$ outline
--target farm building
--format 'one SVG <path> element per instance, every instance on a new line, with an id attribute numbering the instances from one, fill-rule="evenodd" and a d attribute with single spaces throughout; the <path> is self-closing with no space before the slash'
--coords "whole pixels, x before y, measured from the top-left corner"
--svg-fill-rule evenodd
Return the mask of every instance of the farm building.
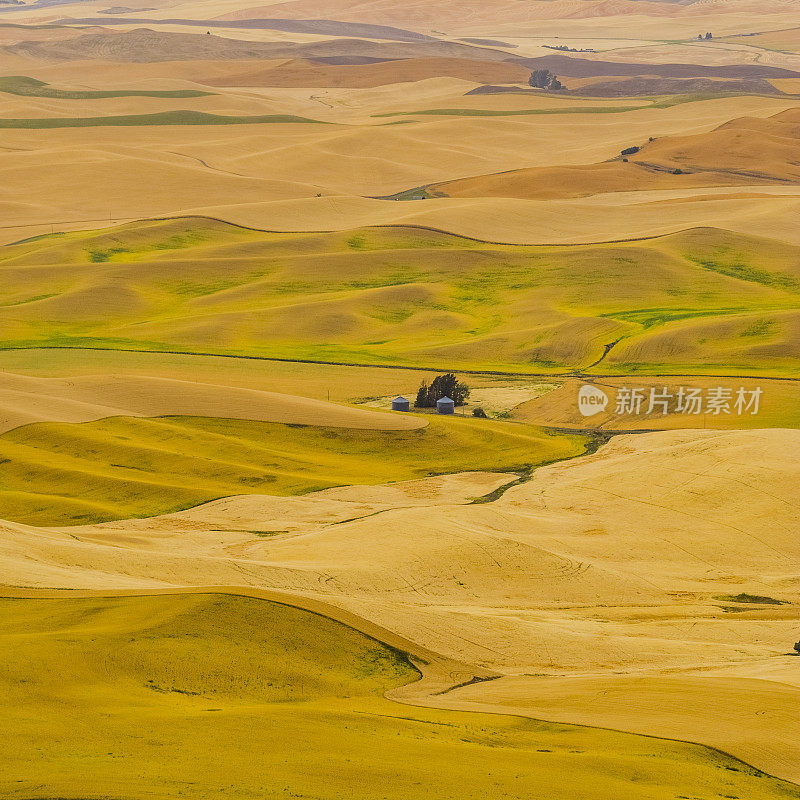
<path id="1" fill-rule="evenodd" d="M 397 396 L 392 402 L 392 410 L 406 412 L 410 411 L 410 401 L 406 398 L 401 396 Z"/>
<path id="2" fill-rule="evenodd" d="M 448 397 L 443 397 L 437 401 L 437 410 L 439 414 L 453 414 L 455 407 L 455 402 Z"/>

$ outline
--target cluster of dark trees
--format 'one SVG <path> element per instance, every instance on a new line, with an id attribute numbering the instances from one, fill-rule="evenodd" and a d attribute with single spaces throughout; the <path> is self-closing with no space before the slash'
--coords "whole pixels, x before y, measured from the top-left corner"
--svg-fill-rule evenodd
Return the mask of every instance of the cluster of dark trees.
<path id="1" fill-rule="evenodd" d="M 551 91 L 557 91 L 565 88 L 556 75 L 547 69 L 541 69 L 533 72 L 529 80 L 529 85 L 534 88 L 543 89 Z"/>
<path id="2" fill-rule="evenodd" d="M 566 45 L 560 45 L 556 46 L 548 45 L 543 45 L 543 48 L 559 51 L 566 52 L 595 52 L 595 48 L 573 48 Z"/>
<path id="3" fill-rule="evenodd" d="M 454 374 L 449 373 L 435 377 L 429 386 L 424 380 L 418 391 L 414 406 L 418 408 L 436 408 L 437 401 L 445 397 L 452 399 L 456 406 L 463 406 L 470 393 L 469 387 L 458 380 Z"/>
<path id="4" fill-rule="evenodd" d="M 710 32 L 708 32 L 704 34 L 698 34 L 698 39 L 700 40 L 704 40 L 702 39 L 708 40 L 713 39 L 713 34 Z"/>

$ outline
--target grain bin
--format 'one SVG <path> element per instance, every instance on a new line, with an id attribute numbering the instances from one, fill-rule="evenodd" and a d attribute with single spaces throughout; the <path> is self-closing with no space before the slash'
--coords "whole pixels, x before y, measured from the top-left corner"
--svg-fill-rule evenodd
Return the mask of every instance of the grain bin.
<path id="1" fill-rule="evenodd" d="M 401 396 L 397 396 L 392 402 L 392 411 L 410 412 L 410 401 L 406 398 Z"/>
<path id="2" fill-rule="evenodd" d="M 455 405 L 454 401 L 448 397 L 443 397 L 437 401 L 437 410 L 439 414 L 454 414 Z"/>

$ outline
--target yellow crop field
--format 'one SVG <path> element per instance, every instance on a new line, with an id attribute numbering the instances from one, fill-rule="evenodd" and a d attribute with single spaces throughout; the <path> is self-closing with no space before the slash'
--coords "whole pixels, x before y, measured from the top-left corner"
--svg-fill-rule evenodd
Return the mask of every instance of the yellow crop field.
<path id="1" fill-rule="evenodd" d="M 293 495 L 347 484 L 373 484 L 466 470 L 524 470 L 584 452 L 586 437 L 554 434 L 535 427 L 508 422 L 457 418 L 430 418 L 428 425 L 416 430 L 374 431 L 208 418 L 179 417 L 155 419 L 119 417 L 82 424 L 40 423 L 17 428 L 0 436 L 0 518 L 43 525 L 76 524 L 171 512 L 229 495 L 256 494 Z"/>
<path id="2" fill-rule="evenodd" d="M 600 800 L 616 800 L 635 786 L 637 798 L 670 800 L 683 792 L 701 800 L 715 800 L 719 793 L 756 800 L 785 800 L 800 796 L 798 790 L 718 753 L 695 746 L 601 730 L 501 716 L 413 708 L 384 699 L 382 692 L 420 677 L 404 655 L 333 620 L 291 607 L 250 598 L 214 594 L 108 599 L 0 600 L 0 640 L 4 654 L 0 682 L 5 708 L 0 727 L 4 743 L 0 787 L 5 797 L 133 797 L 166 800 L 190 785 L 192 797 L 290 797 L 323 800 L 409 798 L 545 797 L 566 800 L 579 796 Z"/>
<path id="3" fill-rule="evenodd" d="M 0 800 L 800 800 L 800 683 L 798 676 L 800 418 L 800 0 L 532 0 L 174 0 L 117 5 L 101 0 L 0 0 Z"/>
<path id="4" fill-rule="evenodd" d="M 351 363 L 554 372 L 585 368 L 602 358 L 607 344 L 618 343 L 607 363 L 616 371 L 659 372 L 752 372 L 786 374 L 799 364 L 796 337 L 800 305 L 800 249 L 790 244 L 707 228 L 641 241 L 555 248 L 495 245 L 411 227 L 373 228 L 325 234 L 268 234 L 200 218 L 138 223 L 109 230 L 48 236 L 6 248 L 0 269 L 8 278 L 0 319 L 5 331 L 4 347 L 63 346 L 231 354 Z"/>

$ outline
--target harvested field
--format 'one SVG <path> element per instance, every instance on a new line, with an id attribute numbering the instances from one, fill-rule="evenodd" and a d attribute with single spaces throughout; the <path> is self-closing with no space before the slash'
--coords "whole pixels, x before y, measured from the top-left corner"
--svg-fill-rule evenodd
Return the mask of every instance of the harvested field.
<path id="1" fill-rule="evenodd" d="M 708 95 L 732 93 L 743 94 L 778 95 L 782 93 L 774 84 L 764 78 L 730 79 L 691 78 L 687 79 L 645 78 L 624 79 L 607 82 L 598 82 L 579 88 L 570 89 L 570 94 L 589 97 L 620 97 L 695 94 Z"/>
<path id="2" fill-rule="evenodd" d="M 450 58 L 417 58 L 371 64 L 343 66 L 296 61 L 287 62 L 268 69 L 254 69 L 217 80 L 208 80 L 206 85 L 282 87 L 326 87 L 371 88 L 384 85 L 419 81 L 442 77 L 448 77 L 479 83 L 498 81 L 513 82 L 527 79 L 528 71 L 522 66 L 508 63 Z"/>
<path id="3" fill-rule="evenodd" d="M 800 171 L 793 154 L 800 145 L 800 111 L 794 109 L 764 120 L 745 118 L 733 120 L 710 132 L 689 137 L 664 137 L 639 145 L 626 158 L 582 167 L 565 167 L 522 170 L 483 176 L 429 186 L 428 191 L 435 196 L 470 197 L 498 196 L 525 199 L 556 199 L 588 196 L 605 192 L 770 183 L 800 182 Z M 758 140 L 758 148 L 751 146 L 754 140 Z M 595 91 L 596 83 L 586 90 Z"/>
<path id="4" fill-rule="evenodd" d="M 714 596 L 744 593 L 791 599 L 795 580 L 785 575 L 786 559 L 794 559 L 796 514 L 786 495 L 796 477 L 796 431 L 678 432 L 618 438 L 592 456 L 539 469 L 530 481 L 510 489 L 492 504 L 431 506 L 438 488 L 417 508 L 420 483 L 386 493 L 372 489 L 337 490 L 301 499 L 240 498 L 159 519 L 45 530 L 6 524 L 15 535 L 4 544 L 5 582 L 12 585 L 157 591 L 168 584 L 192 587 L 240 584 L 245 570 L 248 591 L 266 589 L 306 595 L 368 619 L 393 633 L 447 656 L 511 675 L 535 672 L 550 676 L 537 688 L 515 695 L 531 678 L 511 678 L 439 696 L 424 695 L 424 686 L 398 691 L 395 697 L 418 704 L 529 714 L 673 736 L 682 719 L 684 737 L 730 751 L 762 768 L 793 779 L 800 763 L 792 739 L 771 738 L 786 726 L 758 725 L 753 715 L 768 707 L 772 715 L 796 692 L 789 662 L 779 667 L 797 617 L 792 606 L 762 606 L 731 615 Z M 728 725 L 719 727 L 654 702 L 660 687 L 695 709 L 715 690 L 765 699 L 766 705 L 738 703 Z M 591 705 L 591 720 L 579 700 L 594 685 L 608 685 L 617 702 Z M 353 503 L 362 503 L 357 518 L 331 525 Z M 248 529 L 259 523 L 263 530 L 290 519 L 297 521 L 265 536 Z M 735 505 L 736 526 L 719 510 Z M 728 670 L 727 681 L 691 676 L 706 673 L 722 675 Z M 648 509 L 647 536 L 641 530 L 642 507 Z M 692 513 L 681 513 L 689 499 Z"/>
<path id="5" fill-rule="evenodd" d="M 0 795 L 9 800 L 279 800 L 721 800 L 800 800 L 798 700 L 800 341 L 800 58 L 796 0 L 407 0 L 305 0 L 249 5 L 233 0 L 129 0 L 113 6 L 103 0 L 0 0 L 0 690 L 4 698 Z M 452 415 L 436 413 L 442 393 L 459 402 Z M 412 412 L 390 411 L 398 394 L 412 401 Z"/>
<path id="6" fill-rule="evenodd" d="M 239 792 L 291 785 L 299 792 L 325 800 L 341 800 L 358 784 L 364 798 L 483 798 L 505 780 L 535 794 L 545 791 L 555 800 L 566 800 L 587 783 L 594 783 L 597 800 L 615 799 L 626 784 L 612 775 L 646 765 L 636 776 L 655 799 L 667 798 L 663 787 L 727 785 L 755 800 L 781 800 L 797 796 L 789 786 L 696 747 L 633 736 L 496 716 L 411 708 L 382 698 L 384 689 L 414 680 L 420 674 L 403 652 L 319 613 L 264 599 L 218 593 L 116 598 L 3 600 L 2 639 L 11 657 L 4 666 L 4 690 L 23 701 L 2 721 L 4 737 L 14 743 L 3 762 L 17 776 L 12 789 L 20 795 L 44 784 L 63 794 L 112 794 L 123 784 L 133 793 L 147 794 L 153 786 L 191 782 L 195 797 L 208 798 L 230 791 L 232 772 Z M 466 744 L 482 776 L 464 786 L 459 756 Z M 377 791 L 362 776 L 385 772 L 387 759 L 392 763 L 391 779 Z M 158 726 L 157 741 L 137 735 L 143 718 Z M 31 705 L 14 679 L 36 687 L 37 700 Z M 48 738 L 43 748 L 34 715 L 47 721 Z M 342 751 L 352 753 L 331 778 L 327 777 L 329 763 L 340 761 Z M 569 767 L 577 747 L 586 757 L 578 768 Z M 121 709 L 111 717 L 104 708 L 110 697 Z M 84 768 L 87 758 L 99 768 L 90 772 Z M 126 765 L 131 760 L 139 766 L 132 776 Z M 552 790 L 554 776 L 563 772 L 556 791 Z M 312 750 L 297 744 L 312 739 Z M 251 757 L 254 749 L 263 754 L 257 761 Z"/>
<path id="7" fill-rule="evenodd" d="M 0 433 L 37 422 L 58 422 L 79 423 L 126 415 L 149 416 L 183 415 L 214 416 L 290 424 L 311 425 L 369 430 L 412 430 L 424 427 L 424 421 L 409 417 L 373 413 L 308 398 L 180 380 L 129 376 L 119 377 L 80 376 L 67 379 L 38 378 L 4 373 L 0 390 L 0 405 L 3 411 Z"/>
<path id="8" fill-rule="evenodd" d="M 6 53 L 54 61 L 66 61 L 99 58 L 110 61 L 140 63 L 187 60 L 245 60 L 282 58 L 371 57 L 386 59 L 425 57 L 458 57 L 476 60 L 504 61 L 513 57 L 501 51 L 452 42 L 424 41 L 388 43 L 354 39 L 337 39 L 307 42 L 259 42 L 211 35 L 154 30 L 144 27 L 124 32 L 106 31 L 89 33 L 65 39 L 24 42 L 4 48 Z M 125 22 L 117 19 L 98 21 L 104 24 Z M 773 77 L 793 77 L 782 73 Z"/>

